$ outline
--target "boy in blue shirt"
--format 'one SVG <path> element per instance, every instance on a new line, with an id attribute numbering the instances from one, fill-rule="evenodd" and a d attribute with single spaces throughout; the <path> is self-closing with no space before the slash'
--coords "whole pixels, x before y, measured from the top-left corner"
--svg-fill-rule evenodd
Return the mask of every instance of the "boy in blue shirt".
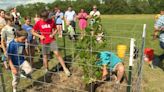
<path id="1" fill-rule="evenodd" d="M 32 71 L 32 69 L 29 63 L 25 60 L 24 56 L 25 54 L 24 55 L 25 49 L 25 41 L 28 35 L 26 31 L 22 30 L 23 31 L 16 31 L 15 34 L 15 39 L 12 40 L 9 44 L 7 52 L 9 61 L 9 63 L 12 73 L 13 80 L 12 83 L 13 88 L 13 92 L 16 92 L 16 88 L 19 81 L 20 73 L 18 70 L 22 70 L 24 71 L 26 76 L 31 78 L 31 75 L 30 75 Z"/>
<path id="2" fill-rule="evenodd" d="M 116 83 L 120 83 L 121 80 L 124 74 L 124 69 L 125 71 L 124 66 L 122 63 L 122 60 L 117 56 L 113 53 L 108 51 L 102 51 L 104 52 L 100 52 L 97 57 L 98 58 L 98 62 L 96 62 L 97 65 L 102 66 L 102 80 L 106 80 L 107 79 L 108 71 L 112 71 L 117 73 Z"/>

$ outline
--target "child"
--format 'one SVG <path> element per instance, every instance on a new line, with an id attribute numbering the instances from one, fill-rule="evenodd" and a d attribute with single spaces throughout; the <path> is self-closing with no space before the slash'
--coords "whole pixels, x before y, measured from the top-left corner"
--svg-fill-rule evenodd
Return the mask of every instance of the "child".
<path id="1" fill-rule="evenodd" d="M 55 20 L 57 29 L 59 34 L 59 38 L 62 38 L 62 23 L 64 14 L 61 12 L 59 8 L 58 8 L 55 16 Z"/>
<path id="2" fill-rule="evenodd" d="M 28 35 L 26 31 L 22 30 L 20 31 L 16 31 L 15 34 L 15 39 L 12 40 L 9 44 L 7 52 L 8 54 L 9 63 L 12 73 L 13 80 L 12 82 L 13 92 L 16 92 L 16 89 L 19 82 L 20 72 L 20 70 L 23 70 L 24 71 L 27 78 L 31 78 L 30 72 L 31 73 L 32 73 L 32 69 L 29 63 L 25 60 L 24 56 L 25 54 L 24 55 L 25 49 L 25 41 Z"/>
<path id="3" fill-rule="evenodd" d="M 7 51 L 6 51 L 8 46 L 8 45 L 13 38 L 14 38 L 14 34 L 15 28 L 13 26 L 13 21 L 11 17 L 7 17 L 9 18 L 6 18 L 7 25 L 6 26 L 2 28 L 1 33 L 1 43 L 2 49 L 4 53 L 5 57 L 4 55 L 3 58 L 2 58 L 4 62 L 6 68 L 8 68 L 7 65 L 7 58 L 6 60 L 7 54 L 6 55 Z"/>
<path id="4" fill-rule="evenodd" d="M 31 30 L 33 35 L 39 37 L 40 39 L 41 45 L 42 43 L 43 58 L 43 62 L 45 69 L 46 73 L 48 70 L 48 59 L 47 55 L 51 52 L 49 51 L 53 51 L 59 61 L 63 68 L 67 76 L 70 76 L 70 73 L 65 64 L 63 59 L 60 54 L 58 50 L 57 44 L 54 37 L 57 32 L 56 27 L 54 20 L 50 19 L 48 19 L 48 15 L 49 15 L 48 11 L 43 11 L 40 15 L 41 19 L 35 24 L 32 30 Z M 37 33 L 38 30 L 40 30 L 40 34 Z"/>
<path id="5" fill-rule="evenodd" d="M 85 29 L 87 26 L 87 16 L 88 16 L 86 12 L 85 12 L 83 8 L 82 10 L 81 8 L 80 13 L 79 12 L 77 17 L 79 20 L 79 25 L 81 32 L 81 39 L 83 39 Z"/>
<path id="6" fill-rule="evenodd" d="M 68 31 L 70 39 L 74 41 L 75 39 L 75 33 L 74 29 L 70 24 L 67 29 L 68 29 Z"/>
<path id="7" fill-rule="evenodd" d="M 111 71 L 116 72 L 117 76 L 116 80 L 116 84 L 119 84 L 124 74 L 125 68 L 124 70 L 124 65 L 122 64 L 122 60 L 113 53 L 108 51 L 102 51 L 104 52 L 100 52 L 97 57 L 99 61 L 96 63 L 97 65 L 102 66 L 102 80 L 106 80 L 107 78 L 108 72 Z"/>
<path id="8" fill-rule="evenodd" d="M 35 39 L 31 32 L 32 27 L 33 28 L 31 24 L 31 18 L 29 17 L 25 17 L 25 23 L 26 24 L 22 25 L 22 29 L 26 31 L 28 34 L 27 40 L 26 42 L 27 46 L 26 44 L 26 50 L 28 57 L 29 55 L 29 60 L 27 61 L 31 61 L 30 62 L 33 67 L 33 58 L 30 57 L 33 56 L 34 56 L 35 52 L 35 45 L 34 47 L 35 43 Z"/>

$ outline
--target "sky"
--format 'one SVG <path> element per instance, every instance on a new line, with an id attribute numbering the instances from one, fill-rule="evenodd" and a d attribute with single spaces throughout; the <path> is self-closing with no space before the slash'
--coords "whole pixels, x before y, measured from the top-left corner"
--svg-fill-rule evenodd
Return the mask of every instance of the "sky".
<path id="1" fill-rule="evenodd" d="M 0 0 L 0 9 L 7 9 L 9 7 L 13 7 L 17 5 L 23 4 L 34 3 L 40 2 L 47 3 L 51 3 L 56 0 Z"/>

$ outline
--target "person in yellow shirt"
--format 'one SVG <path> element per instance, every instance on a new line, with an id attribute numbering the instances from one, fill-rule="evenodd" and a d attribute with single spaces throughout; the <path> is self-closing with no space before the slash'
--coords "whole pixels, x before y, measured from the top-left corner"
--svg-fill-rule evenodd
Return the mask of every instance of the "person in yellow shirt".
<path id="1" fill-rule="evenodd" d="M 155 21 L 157 21 L 158 20 L 160 16 L 164 15 L 164 10 L 161 10 L 159 15 L 158 13 L 155 17 Z"/>

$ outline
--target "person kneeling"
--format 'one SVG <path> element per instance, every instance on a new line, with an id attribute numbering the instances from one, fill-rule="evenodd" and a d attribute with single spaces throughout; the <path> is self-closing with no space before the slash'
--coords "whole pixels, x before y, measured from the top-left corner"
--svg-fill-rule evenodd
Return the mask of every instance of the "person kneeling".
<path id="1" fill-rule="evenodd" d="M 103 81 L 107 79 L 108 72 L 110 71 L 115 72 L 117 76 L 115 80 L 116 80 L 116 84 L 119 84 L 124 74 L 125 69 L 121 59 L 113 53 L 108 51 L 102 51 L 104 52 L 100 52 L 97 56 L 98 60 L 98 62 L 96 62 L 97 65 L 102 66 L 102 79 Z"/>
<path id="2" fill-rule="evenodd" d="M 16 88 L 19 82 L 20 73 L 19 71 L 21 70 L 25 72 L 25 75 L 26 77 L 31 79 L 31 75 L 30 75 L 32 72 L 32 68 L 29 63 L 25 60 L 24 56 L 25 54 L 24 55 L 25 49 L 25 41 L 28 35 L 24 30 L 20 31 L 16 31 L 15 33 L 15 37 L 9 44 L 8 50 L 7 51 L 9 60 L 9 64 L 12 72 L 13 82 L 12 80 L 13 92 L 16 92 Z"/>

